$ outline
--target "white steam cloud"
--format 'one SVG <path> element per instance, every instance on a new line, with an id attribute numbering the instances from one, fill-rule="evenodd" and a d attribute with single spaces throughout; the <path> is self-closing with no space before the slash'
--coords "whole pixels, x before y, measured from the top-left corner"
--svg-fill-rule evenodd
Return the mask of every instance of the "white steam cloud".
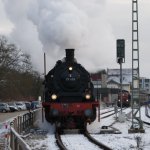
<path id="1" fill-rule="evenodd" d="M 112 66 L 112 64 L 116 64 L 115 60 L 116 56 L 115 43 L 116 39 L 112 33 L 112 30 L 106 18 L 105 0 L 41 0 L 13 0 L 10 4 L 10 0 L 3 0 L 5 7 L 6 12 L 9 18 L 14 25 L 14 28 L 11 34 L 11 38 L 23 49 L 27 52 L 31 54 L 34 63 L 41 72 L 43 69 L 41 64 L 43 64 L 41 57 L 42 53 L 42 49 L 46 52 L 48 57 L 46 61 L 50 62 L 46 65 L 50 68 L 54 66 L 56 60 L 60 59 L 65 56 L 64 49 L 67 48 L 76 48 L 75 56 L 79 62 L 85 66 L 89 71 L 93 71 L 104 68 L 108 68 Z M 111 55 L 108 54 L 111 53 Z"/>
<path id="2" fill-rule="evenodd" d="M 32 3 L 32 6 L 37 6 L 36 9 L 32 9 L 35 7 L 30 7 L 29 13 L 28 14 L 29 18 L 36 26 L 39 34 L 39 38 L 42 43 L 44 47 L 44 50 L 50 50 L 56 51 L 56 55 L 58 50 L 60 50 L 64 49 L 68 47 L 79 47 L 83 41 L 87 34 L 87 24 L 88 16 L 73 4 L 72 2 L 64 0 L 59 1 L 57 0 L 52 0 L 50 1 L 46 0 L 42 1 L 38 0 Z"/>

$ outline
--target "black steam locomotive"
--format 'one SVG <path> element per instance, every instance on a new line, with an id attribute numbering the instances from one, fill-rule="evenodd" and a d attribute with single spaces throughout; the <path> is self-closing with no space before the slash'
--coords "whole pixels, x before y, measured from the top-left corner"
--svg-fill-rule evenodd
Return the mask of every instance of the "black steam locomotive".
<path id="1" fill-rule="evenodd" d="M 48 122 L 53 123 L 54 123 L 62 128 L 83 128 L 86 122 L 92 122 L 95 120 L 96 116 L 96 109 L 99 105 L 99 104 L 95 99 L 93 93 L 93 83 L 92 85 L 90 78 L 90 74 L 85 70 L 86 69 L 79 64 L 78 64 L 74 57 L 74 49 L 66 49 L 66 57 L 62 60 L 58 60 L 54 68 L 51 70 L 49 72 L 45 77 L 44 86 L 45 86 L 44 93 L 45 101 L 43 102 L 43 106 L 45 109 L 45 117 Z"/>

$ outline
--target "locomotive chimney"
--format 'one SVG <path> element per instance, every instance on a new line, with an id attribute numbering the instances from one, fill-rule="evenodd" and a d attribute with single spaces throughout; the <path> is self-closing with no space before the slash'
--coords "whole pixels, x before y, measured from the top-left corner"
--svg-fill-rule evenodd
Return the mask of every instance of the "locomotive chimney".
<path id="1" fill-rule="evenodd" d="M 71 63 L 75 62 L 74 61 L 74 49 L 66 49 L 66 62 Z"/>

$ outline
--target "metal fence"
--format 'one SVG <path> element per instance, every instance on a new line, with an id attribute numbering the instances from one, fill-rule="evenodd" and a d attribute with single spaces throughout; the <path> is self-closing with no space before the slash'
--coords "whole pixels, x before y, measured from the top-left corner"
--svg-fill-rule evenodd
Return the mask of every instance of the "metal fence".
<path id="1" fill-rule="evenodd" d="M 36 117 L 35 117 L 38 110 L 36 111 L 31 112 L 21 115 L 23 116 L 19 116 L 15 118 L 14 119 L 14 120 L 10 122 L 10 139 L 9 137 L 10 149 L 13 150 L 30 150 L 30 148 L 21 137 L 20 135 L 22 132 L 27 130 L 32 127 L 35 121 Z"/>
<path id="2" fill-rule="evenodd" d="M 21 116 L 19 116 L 16 118 L 10 123 L 11 127 L 13 127 L 19 134 L 23 131 L 27 130 L 28 129 L 32 126 L 33 126 L 33 125 L 35 118 L 35 113 L 37 112 L 34 111 L 29 113 L 24 114 Z"/>

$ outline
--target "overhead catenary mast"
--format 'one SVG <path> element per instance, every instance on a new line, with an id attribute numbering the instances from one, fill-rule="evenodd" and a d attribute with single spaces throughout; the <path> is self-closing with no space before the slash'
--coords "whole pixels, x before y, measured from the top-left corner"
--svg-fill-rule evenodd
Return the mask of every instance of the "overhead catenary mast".
<path id="1" fill-rule="evenodd" d="M 132 0 L 132 97 L 131 101 L 132 109 L 132 125 L 130 129 L 127 131 L 130 133 L 139 133 L 139 132 L 143 133 L 146 131 L 143 128 L 143 124 L 141 118 L 140 101 L 140 87 L 139 83 L 140 79 L 139 66 L 139 41 L 138 24 L 138 0 Z"/>

